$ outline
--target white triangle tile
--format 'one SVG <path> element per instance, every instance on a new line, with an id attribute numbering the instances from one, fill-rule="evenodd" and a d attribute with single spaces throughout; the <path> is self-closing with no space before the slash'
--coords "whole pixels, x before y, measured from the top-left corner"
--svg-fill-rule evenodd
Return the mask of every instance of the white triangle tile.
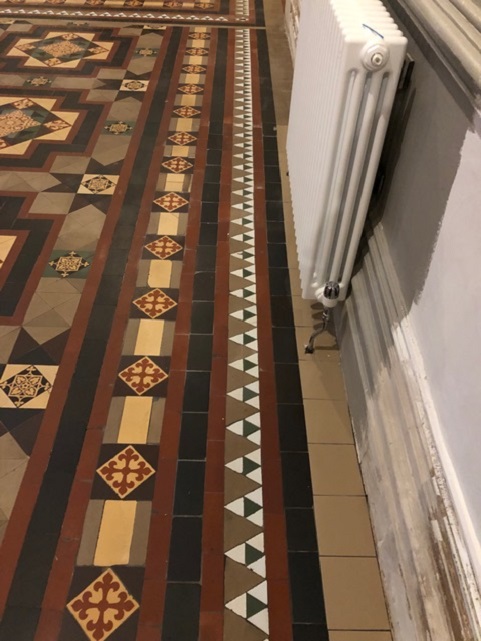
<path id="1" fill-rule="evenodd" d="M 226 607 L 232 611 L 236 614 L 245 619 L 246 617 L 246 603 L 247 599 L 246 594 L 242 594 L 226 604 Z"/>
<path id="2" fill-rule="evenodd" d="M 268 582 L 264 581 L 247 592 L 259 601 L 267 606 L 268 599 L 267 588 L 267 583 Z"/>
<path id="3" fill-rule="evenodd" d="M 266 561 L 265 556 L 263 556 L 253 563 L 249 564 L 247 567 L 258 574 L 264 578 L 266 577 Z"/>
<path id="4" fill-rule="evenodd" d="M 247 619 L 250 622 L 267 634 L 269 633 L 269 628 L 268 609 L 262 611 Z"/>

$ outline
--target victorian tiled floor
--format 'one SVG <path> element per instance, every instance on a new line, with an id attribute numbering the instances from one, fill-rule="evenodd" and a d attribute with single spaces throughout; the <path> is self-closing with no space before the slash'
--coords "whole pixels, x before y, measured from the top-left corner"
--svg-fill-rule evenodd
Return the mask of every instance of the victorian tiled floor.
<path id="1" fill-rule="evenodd" d="M 319 311 L 299 296 L 284 151 L 290 78 L 281 7 L 274 1 L 264 7 L 247 0 L 200 2 L 81 0 L 25 2 L 0 2 L 0 191 L 0 595 L 0 641 L 196 641 L 387 641 L 391 639 L 367 508 L 350 427 L 337 348 L 332 334 L 323 335 L 314 356 L 303 355 L 303 346 Z"/>

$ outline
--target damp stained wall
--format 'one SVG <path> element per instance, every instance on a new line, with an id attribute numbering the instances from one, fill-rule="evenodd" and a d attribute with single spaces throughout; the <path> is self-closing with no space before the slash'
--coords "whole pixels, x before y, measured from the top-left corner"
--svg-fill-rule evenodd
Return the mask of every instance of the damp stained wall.
<path id="1" fill-rule="evenodd" d="M 410 41 L 408 50 L 416 62 L 406 112 L 407 116 L 395 156 L 381 219 L 404 297 L 406 311 L 424 363 L 427 385 L 438 420 L 437 438 L 449 485 L 478 576 L 481 583 L 481 478 L 479 460 L 481 445 L 481 158 L 480 118 L 434 53 L 418 38 L 416 43 L 409 29 L 397 19 Z"/>

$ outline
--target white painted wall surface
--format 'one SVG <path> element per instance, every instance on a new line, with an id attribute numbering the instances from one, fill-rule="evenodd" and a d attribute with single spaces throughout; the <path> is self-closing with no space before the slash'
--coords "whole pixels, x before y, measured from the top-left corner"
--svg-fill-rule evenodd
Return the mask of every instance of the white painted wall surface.
<path id="1" fill-rule="evenodd" d="M 450 194 L 424 288 L 417 302 L 412 306 L 409 316 L 424 362 L 426 377 L 439 422 L 438 444 L 446 475 L 468 544 L 476 573 L 481 585 L 481 138 L 476 132 L 468 131 L 462 149 L 460 163 Z"/>

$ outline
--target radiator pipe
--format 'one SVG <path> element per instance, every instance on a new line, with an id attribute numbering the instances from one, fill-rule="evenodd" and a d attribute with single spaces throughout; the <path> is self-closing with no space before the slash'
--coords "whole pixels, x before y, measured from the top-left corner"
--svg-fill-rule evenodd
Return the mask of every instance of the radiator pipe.
<path id="1" fill-rule="evenodd" d="M 312 333 L 309 339 L 308 343 L 305 347 L 305 354 L 314 354 L 314 345 L 315 339 L 327 329 L 330 318 L 331 309 L 335 307 L 338 301 L 340 293 L 340 287 L 339 283 L 330 280 L 324 287 L 316 291 L 316 298 L 322 303 L 323 307 L 321 321 L 321 326 Z"/>

